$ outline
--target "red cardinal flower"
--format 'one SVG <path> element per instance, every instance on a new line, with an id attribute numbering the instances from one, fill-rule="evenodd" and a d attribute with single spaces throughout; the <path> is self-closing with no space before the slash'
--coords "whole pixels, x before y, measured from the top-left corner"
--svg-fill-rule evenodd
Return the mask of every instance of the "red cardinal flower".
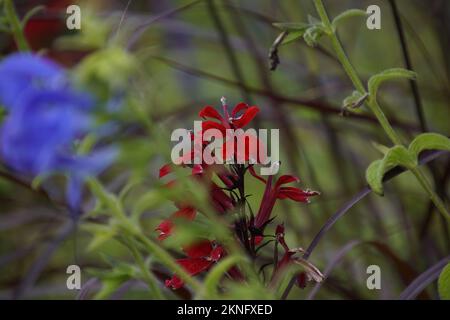
<path id="1" fill-rule="evenodd" d="M 205 119 L 208 118 L 212 118 L 220 121 L 220 124 L 216 122 L 212 121 L 205 121 L 206 128 L 210 126 L 216 128 L 225 132 L 225 129 L 236 129 L 245 127 L 256 115 L 259 111 L 259 108 L 256 106 L 250 106 L 247 104 L 241 102 L 234 107 L 231 113 L 231 118 L 229 115 L 225 104 L 224 107 L 224 116 L 220 115 L 218 111 L 211 106 L 206 106 L 199 112 L 199 116 Z"/>
<path id="2" fill-rule="evenodd" d="M 261 202 L 259 210 L 254 221 L 254 227 L 258 230 L 262 232 L 265 226 L 270 222 L 270 218 L 272 211 L 277 199 L 284 199 L 288 198 L 295 201 L 300 202 L 309 203 L 309 197 L 320 194 L 316 191 L 303 190 L 295 187 L 282 187 L 282 185 L 294 182 L 299 182 L 298 178 L 292 175 L 283 175 L 278 179 L 272 188 L 272 184 L 273 176 L 269 176 L 267 180 L 263 179 L 261 176 L 257 175 L 253 167 L 250 167 L 249 170 L 252 175 L 262 182 L 266 183 L 266 187 Z"/>
<path id="3" fill-rule="evenodd" d="M 258 106 L 250 106 L 245 103 L 238 103 L 233 109 L 230 116 L 225 103 L 223 99 L 223 116 L 211 106 L 206 106 L 199 112 L 199 116 L 206 120 L 202 122 L 202 133 L 209 129 L 216 129 L 220 131 L 225 139 L 222 148 L 222 158 L 224 161 L 234 159 L 240 155 L 244 158 L 239 160 L 247 162 L 251 160 L 260 163 L 266 160 L 260 157 L 265 156 L 264 145 L 256 135 L 245 132 L 240 133 L 235 131 L 233 136 L 231 136 L 227 129 L 241 129 L 247 125 L 256 115 L 259 111 Z M 238 139 L 243 139 L 244 150 L 242 150 L 243 156 L 238 150 Z M 205 119 L 214 119 L 220 121 L 207 120 Z"/>
<path id="4" fill-rule="evenodd" d="M 194 208 L 190 207 L 184 207 L 173 213 L 170 218 L 162 221 L 155 230 L 160 232 L 159 233 L 158 240 L 162 241 L 163 240 L 167 238 L 172 232 L 174 227 L 174 224 L 173 219 L 180 218 L 184 218 L 188 220 L 192 220 L 194 219 L 196 215 L 196 211 Z"/>
<path id="5" fill-rule="evenodd" d="M 188 274 L 194 276 L 202 272 L 207 270 L 215 263 L 223 257 L 224 253 L 223 248 L 215 243 L 208 240 L 203 240 L 196 244 L 190 246 L 183 249 L 187 256 L 187 258 L 179 259 L 178 258 L 177 263 L 185 269 Z M 165 281 L 165 285 L 173 289 L 177 289 L 183 286 L 184 282 L 177 276 L 175 274 L 172 278 Z"/>
<path id="6" fill-rule="evenodd" d="M 229 114 L 224 99 L 222 99 L 223 110 L 222 114 L 210 106 L 204 107 L 199 114 L 204 120 L 201 129 L 191 133 L 191 147 L 187 155 L 183 154 L 180 165 L 190 170 L 189 177 L 204 185 L 209 191 L 209 200 L 216 214 L 221 215 L 233 212 L 232 221 L 229 225 L 233 232 L 253 261 L 257 261 L 258 252 L 272 241 L 267 241 L 262 244 L 264 237 L 263 230 L 273 219 L 271 215 L 277 199 L 289 199 L 299 202 L 305 203 L 309 202 L 309 198 L 319 193 L 285 185 L 298 181 L 297 177 L 290 175 L 282 175 L 273 183 L 273 175 L 269 176 L 267 180 L 257 174 L 253 167 L 254 163 L 265 163 L 259 156 L 260 151 L 264 146 L 256 135 L 251 134 L 248 129 L 245 133 L 245 139 L 231 130 L 238 130 L 249 124 L 259 111 L 258 107 L 239 102 Z M 189 275 L 194 276 L 208 270 L 220 259 L 225 255 L 224 249 L 216 241 L 202 240 L 197 243 L 183 248 L 186 257 L 176 261 Z M 297 277 L 297 281 L 300 286 L 305 286 L 307 281 L 311 280 L 320 281 L 323 277 L 318 269 L 304 259 L 295 256 L 302 249 L 291 249 L 287 246 L 284 236 L 284 225 L 279 225 L 276 229 L 276 246 L 281 245 L 285 251 L 280 260 L 275 250 L 274 266 L 272 280 L 281 276 L 282 270 L 294 263 L 303 266 L 304 272 L 300 272 Z M 222 147 L 217 150 L 207 150 L 215 153 L 222 152 L 223 160 L 238 160 L 223 165 L 202 163 L 198 164 L 191 164 L 190 160 L 200 151 L 202 155 L 210 143 L 207 136 L 207 129 L 215 129 L 223 133 L 222 137 L 212 137 L 216 139 L 223 138 Z M 170 218 L 161 222 L 156 229 L 159 233 L 159 239 L 163 240 L 174 231 L 174 218 L 183 218 L 188 222 L 194 219 L 196 214 L 196 206 L 187 196 L 183 203 L 174 203 L 180 209 L 172 214 Z M 249 205 L 247 211 L 247 194 L 245 188 L 245 176 L 248 172 L 266 185 L 259 209 L 255 217 Z M 227 270 L 226 276 L 236 281 L 245 281 L 245 277 L 236 265 Z M 176 275 L 165 281 L 166 286 L 175 289 L 182 287 L 184 282 Z M 164 178 L 172 172 L 172 165 L 164 165 L 159 172 L 159 177 Z M 237 151 L 244 151 L 245 158 L 242 163 L 238 157 L 242 155 Z M 177 181 L 173 180 L 165 184 L 169 187 L 173 186 Z M 257 145 L 258 150 L 250 149 L 250 144 Z M 236 141 L 244 142 L 244 147 Z"/>

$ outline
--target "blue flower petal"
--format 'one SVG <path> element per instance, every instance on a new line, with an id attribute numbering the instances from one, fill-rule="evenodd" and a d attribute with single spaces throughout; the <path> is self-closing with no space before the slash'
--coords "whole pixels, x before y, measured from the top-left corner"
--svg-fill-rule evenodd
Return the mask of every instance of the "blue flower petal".
<path id="1" fill-rule="evenodd" d="M 46 87 L 50 88 L 63 86 L 65 81 L 64 76 L 65 70 L 50 60 L 28 53 L 17 53 L 9 56 L 0 62 L 0 103 L 4 105 L 6 109 L 10 110 L 14 107 L 16 103 L 23 95 L 26 91 L 33 88 Z"/>

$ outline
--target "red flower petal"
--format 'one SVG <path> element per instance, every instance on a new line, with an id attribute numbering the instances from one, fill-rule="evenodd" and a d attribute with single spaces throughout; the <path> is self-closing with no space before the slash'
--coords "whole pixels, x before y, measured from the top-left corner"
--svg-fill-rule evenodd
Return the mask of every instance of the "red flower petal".
<path id="1" fill-rule="evenodd" d="M 161 178 L 165 176 L 171 172 L 172 171 L 171 168 L 171 164 L 166 164 L 162 166 L 159 171 L 159 178 Z"/>
<path id="2" fill-rule="evenodd" d="M 286 184 L 293 182 L 299 182 L 299 180 L 296 176 L 290 175 L 282 175 L 277 181 L 275 187 L 275 189 L 279 188 L 281 185 Z"/>
<path id="3" fill-rule="evenodd" d="M 305 191 L 298 188 L 292 187 L 283 187 L 278 190 L 277 198 L 282 199 L 290 198 L 291 199 L 295 201 L 302 202 L 309 202 L 308 197 L 314 196 L 320 194 L 316 191 Z"/>
<path id="4" fill-rule="evenodd" d="M 258 245 L 263 241 L 264 237 L 259 235 L 257 236 L 255 236 L 254 239 L 254 244 L 257 245 Z"/>
<path id="5" fill-rule="evenodd" d="M 254 167 L 252 164 L 248 169 L 251 175 L 257 179 L 263 182 L 264 183 L 266 183 L 266 180 L 259 175 L 258 175 L 254 169 Z"/>
<path id="6" fill-rule="evenodd" d="M 198 175 L 203 173 L 203 167 L 201 165 L 197 164 L 198 165 L 194 165 L 192 169 L 192 174 L 194 175 Z"/>
<path id="7" fill-rule="evenodd" d="M 213 262 L 203 258 L 184 258 L 186 259 L 181 259 L 177 260 L 177 263 L 183 267 L 189 274 L 193 276 L 196 275 L 201 272 L 206 270 L 211 266 Z"/>
<path id="8" fill-rule="evenodd" d="M 216 248 L 212 250 L 210 257 L 212 261 L 217 262 L 223 255 L 224 251 L 222 247 L 221 246 L 217 246 Z"/>
<path id="9" fill-rule="evenodd" d="M 276 230 L 275 232 L 277 236 L 281 236 L 284 235 L 285 231 L 285 229 L 284 224 L 279 224 L 278 226 L 277 224 Z"/>
<path id="10" fill-rule="evenodd" d="M 155 230 L 160 232 L 160 234 L 158 236 L 158 240 L 161 241 L 165 239 L 170 235 L 173 228 L 173 223 L 171 220 L 167 219 L 165 220 L 163 220 L 155 229 Z"/>
<path id="11" fill-rule="evenodd" d="M 158 236 L 158 240 L 162 241 L 163 240 L 170 236 L 174 228 L 174 224 L 172 220 L 174 218 L 184 218 L 189 220 L 193 220 L 194 219 L 196 214 L 196 210 L 194 208 L 188 207 L 183 207 L 177 211 L 172 214 L 170 219 L 163 220 L 155 229 L 155 230 L 161 232 Z"/>
<path id="12" fill-rule="evenodd" d="M 223 121 L 223 117 L 219 114 L 217 110 L 216 110 L 211 106 L 206 106 L 199 112 L 199 116 L 203 118 L 214 118 L 220 121 Z"/>
<path id="13" fill-rule="evenodd" d="M 183 250 L 187 255 L 188 257 L 193 258 L 201 258 L 208 257 L 213 249 L 211 242 L 208 240 L 204 240 L 189 246 L 184 247 Z"/>
<path id="14" fill-rule="evenodd" d="M 215 129 L 219 130 L 222 134 L 224 137 L 226 133 L 226 128 L 221 124 L 214 121 L 207 120 L 202 122 L 202 131 L 203 133 L 210 129 Z"/>
<path id="15" fill-rule="evenodd" d="M 234 208 L 233 202 L 231 198 L 222 190 L 216 185 L 214 185 L 212 190 L 211 191 L 211 195 L 213 199 L 213 203 L 214 202 L 218 204 L 226 211 Z"/>
<path id="16" fill-rule="evenodd" d="M 237 119 L 233 119 L 232 122 L 235 127 L 240 128 L 241 128 L 248 124 L 256 115 L 259 111 L 259 108 L 255 106 L 253 106 L 246 109 L 246 110 L 242 116 Z"/>
<path id="17" fill-rule="evenodd" d="M 181 288 L 184 284 L 183 280 L 182 280 L 178 277 L 175 275 L 170 279 L 165 280 L 165 286 L 173 289 L 177 289 Z"/>
<path id="18" fill-rule="evenodd" d="M 233 118 L 235 118 L 237 114 L 241 111 L 245 109 L 248 109 L 248 104 L 241 102 L 242 103 L 238 103 L 233 109 L 231 114 Z"/>
<path id="19" fill-rule="evenodd" d="M 190 207 L 184 207 L 174 213 L 173 216 L 175 218 L 185 218 L 189 220 L 193 220 L 194 219 L 196 214 L 196 210 L 194 208 Z"/>
<path id="20" fill-rule="evenodd" d="M 217 175 L 227 188 L 233 188 L 235 184 L 236 183 L 233 181 L 237 181 L 237 176 L 228 172 L 220 172 L 222 173 L 218 173 Z"/>

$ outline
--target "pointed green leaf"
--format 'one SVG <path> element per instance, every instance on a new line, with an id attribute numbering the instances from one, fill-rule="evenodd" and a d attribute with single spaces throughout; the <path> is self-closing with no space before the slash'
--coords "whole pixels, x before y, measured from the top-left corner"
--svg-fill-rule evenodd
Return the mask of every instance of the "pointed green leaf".
<path id="1" fill-rule="evenodd" d="M 240 256 L 232 255 L 234 256 L 229 256 L 221 260 L 208 274 L 205 280 L 206 297 L 214 296 L 217 292 L 217 287 L 220 281 L 224 275 L 230 268 L 234 266 L 242 260 L 244 260 L 244 258 Z"/>
<path id="2" fill-rule="evenodd" d="M 295 31 L 302 31 L 304 32 L 310 25 L 306 23 L 293 23 L 290 22 L 286 23 L 273 23 L 272 25 L 284 31 L 290 31 L 288 32 Z"/>
<path id="3" fill-rule="evenodd" d="M 124 276 L 124 277 L 113 278 L 111 279 L 106 279 L 102 281 L 102 285 L 101 289 L 97 292 L 93 299 L 97 300 L 101 300 L 106 299 L 110 296 L 125 282 L 130 278 Z"/>
<path id="4" fill-rule="evenodd" d="M 382 185 L 377 178 L 378 173 L 378 169 L 381 163 L 381 160 L 375 160 L 370 164 L 366 170 L 366 180 L 369 185 L 374 192 L 378 194 L 382 194 L 383 190 Z"/>
<path id="5" fill-rule="evenodd" d="M 445 266 L 440 275 L 438 281 L 438 287 L 439 295 L 442 300 L 450 300 L 450 263 Z"/>
<path id="6" fill-rule="evenodd" d="M 92 224 L 85 224 L 82 226 L 83 230 L 87 231 L 93 235 L 92 239 L 88 245 L 87 250 L 89 251 L 93 251 L 106 242 L 112 239 L 116 234 L 116 229 L 108 225 L 102 225 L 96 224 L 90 223 Z"/>
<path id="7" fill-rule="evenodd" d="M 291 31 L 286 35 L 281 44 L 281 45 L 285 45 L 293 42 L 297 40 L 303 36 L 305 31 L 306 30 L 301 30 L 303 31 Z"/>
<path id="8" fill-rule="evenodd" d="M 415 79 L 416 73 L 412 71 L 400 68 L 391 68 L 393 69 L 388 69 L 381 72 L 371 77 L 368 82 L 369 98 L 374 100 L 376 97 L 379 86 L 385 81 L 390 80 L 403 78 L 410 79 Z"/>
<path id="9" fill-rule="evenodd" d="M 427 150 L 445 150 L 450 151 L 450 140 L 448 137 L 435 133 L 424 133 L 419 135 L 413 140 L 409 146 L 409 150 L 417 157 L 422 151 Z"/>
<path id="10" fill-rule="evenodd" d="M 147 192 L 138 199 L 133 208 L 132 213 L 133 220 L 138 221 L 141 214 L 145 212 L 146 210 L 153 209 L 159 206 L 163 203 L 165 199 L 163 194 L 157 190 L 152 190 Z"/>
<path id="11" fill-rule="evenodd" d="M 315 47 L 322 36 L 322 35 L 327 33 L 327 29 L 320 24 L 321 25 L 314 25 L 308 28 L 303 35 L 303 37 L 305 41 L 308 46 Z"/>
<path id="12" fill-rule="evenodd" d="M 383 194 L 383 188 L 382 184 L 383 178 L 385 173 L 391 169 L 397 166 L 401 166 L 407 169 L 411 169 L 417 166 L 417 160 L 415 156 L 403 146 L 395 146 L 388 150 L 383 159 L 375 161 L 370 165 L 366 171 L 366 179 L 369 185 L 374 192 L 381 195 Z"/>
<path id="13" fill-rule="evenodd" d="M 377 149 L 383 156 L 387 154 L 387 153 L 390 149 L 390 148 L 384 145 L 374 142 L 372 142 L 372 144 L 376 150 Z"/>
<path id="14" fill-rule="evenodd" d="M 368 15 L 367 14 L 366 11 L 358 9 L 350 9 L 343 12 L 337 16 L 333 19 L 332 24 L 333 28 L 336 28 L 338 24 L 342 22 L 344 20 L 351 17 L 364 16 Z"/>

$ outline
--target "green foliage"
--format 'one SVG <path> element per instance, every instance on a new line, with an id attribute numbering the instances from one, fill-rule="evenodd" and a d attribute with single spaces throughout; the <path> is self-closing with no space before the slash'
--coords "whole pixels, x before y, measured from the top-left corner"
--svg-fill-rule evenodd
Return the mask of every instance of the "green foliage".
<path id="1" fill-rule="evenodd" d="M 356 112 L 354 113 L 359 113 L 359 108 L 367 97 L 367 95 L 362 94 L 358 91 L 354 90 L 351 95 L 347 97 L 343 100 L 342 107 L 347 111 Z"/>
<path id="2" fill-rule="evenodd" d="M 273 23 L 274 26 L 284 31 L 287 31 L 288 33 L 281 44 L 285 45 L 290 43 L 302 37 L 307 44 L 312 47 L 316 46 L 318 42 L 322 35 L 328 33 L 328 30 L 324 26 L 321 21 L 311 16 L 308 16 L 309 23 L 297 23 L 293 22 L 279 23 Z"/>
<path id="3" fill-rule="evenodd" d="M 409 144 L 409 151 L 417 157 L 422 151 L 427 150 L 443 150 L 450 151 L 450 139 L 442 135 L 435 133 L 424 133 L 415 137 L 413 141 Z"/>
<path id="4" fill-rule="evenodd" d="M 378 91 L 379 86 L 384 82 L 389 80 L 402 79 L 416 79 L 416 73 L 412 71 L 400 68 L 393 68 L 391 69 L 387 69 L 369 78 L 368 84 L 369 98 L 376 100 L 376 96 Z"/>
<path id="5" fill-rule="evenodd" d="M 96 277 L 100 280 L 102 285 L 100 290 L 95 294 L 94 299 L 106 299 L 112 295 L 119 287 L 127 281 L 131 279 L 135 279 L 139 277 L 139 272 L 136 267 L 127 263 L 117 260 L 107 256 L 103 255 L 103 259 L 110 265 L 110 269 L 106 271 L 94 270 L 90 270 L 91 274 Z"/>
<path id="6" fill-rule="evenodd" d="M 250 263 L 247 260 L 240 256 L 235 255 L 229 256 L 223 259 L 215 266 L 209 272 L 205 279 L 204 283 L 205 291 L 205 298 L 212 298 L 218 296 L 217 288 L 221 280 L 224 276 L 227 271 L 232 267 L 237 265 L 241 260 L 244 263 Z"/>
<path id="7" fill-rule="evenodd" d="M 299 31 L 304 31 L 311 26 L 307 23 L 300 23 L 288 22 L 286 23 L 273 23 L 272 25 L 284 31 L 292 32 Z"/>
<path id="8" fill-rule="evenodd" d="M 387 150 L 383 159 L 372 162 L 366 170 L 366 179 L 372 190 L 378 194 L 382 195 L 383 193 L 382 181 L 385 173 L 396 166 L 400 166 L 409 169 L 417 168 L 419 154 L 424 150 L 445 150 L 450 151 L 450 139 L 444 136 L 434 133 L 425 133 L 417 136 L 411 143 L 407 150 L 404 146 L 398 145 Z"/>
<path id="9" fill-rule="evenodd" d="M 303 38 L 307 45 L 311 47 L 315 47 L 317 44 L 320 38 L 326 33 L 326 29 L 320 24 L 316 24 L 318 25 L 313 25 L 307 29 L 303 35 Z"/>
<path id="10" fill-rule="evenodd" d="M 130 78 L 136 69 L 136 64 L 134 57 L 121 48 L 117 47 L 110 47 L 105 49 L 99 50 L 93 53 L 87 57 L 80 63 L 75 72 L 76 77 L 82 86 L 89 88 L 105 101 L 114 96 L 117 91 L 124 90 L 127 86 Z"/>
<path id="11" fill-rule="evenodd" d="M 108 37 L 112 28 L 112 22 L 107 19 L 97 17 L 90 8 L 81 8 L 83 15 L 81 21 L 81 29 L 75 33 L 57 39 L 55 46 L 60 49 L 81 50 L 98 50 L 107 47 L 108 43 Z"/>
<path id="12" fill-rule="evenodd" d="M 345 20 L 352 17 L 363 17 L 367 15 L 366 11 L 358 9 L 348 9 L 350 10 L 346 10 L 334 18 L 332 22 L 332 26 L 335 30 L 339 24 L 340 24 Z"/>
<path id="13" fill-rule="evenodd" d="M 393 168 L 397 166 L 401 166 L 405 168 L 410 169 L 414 168 L 417 164 L 417 160 L 413 156 L 405 147 L 401 146 L 395 146 L 388 150 L 388 151 L 382 160 L 376 160 L 370 164 L 366 171 L 366 179 L 368 183 L 372 190 L 378 194 L 383 195 L 383 190 L 382 181 L 384 176 L 386 172 Z"/>
<path id="14" fill-rule="evenodd" d="M 106 225 L 90 223 L 86 223 L 82 225 L 82 229 L 88 232 L 92 235 L 92 239 L 88 245 L 86 250 L 91 251 L 97 250 L 100 246 L 114 238 L 117 234 L 117 230 L 114 226 L 110 225 Z"/>
<path id="15" fill-rule="evenodd" d="M 440 275 L 438 281 L 438 289 L 440 297 L 443 300 L 450 300 L 450 263 L 445 266 Z"/>

